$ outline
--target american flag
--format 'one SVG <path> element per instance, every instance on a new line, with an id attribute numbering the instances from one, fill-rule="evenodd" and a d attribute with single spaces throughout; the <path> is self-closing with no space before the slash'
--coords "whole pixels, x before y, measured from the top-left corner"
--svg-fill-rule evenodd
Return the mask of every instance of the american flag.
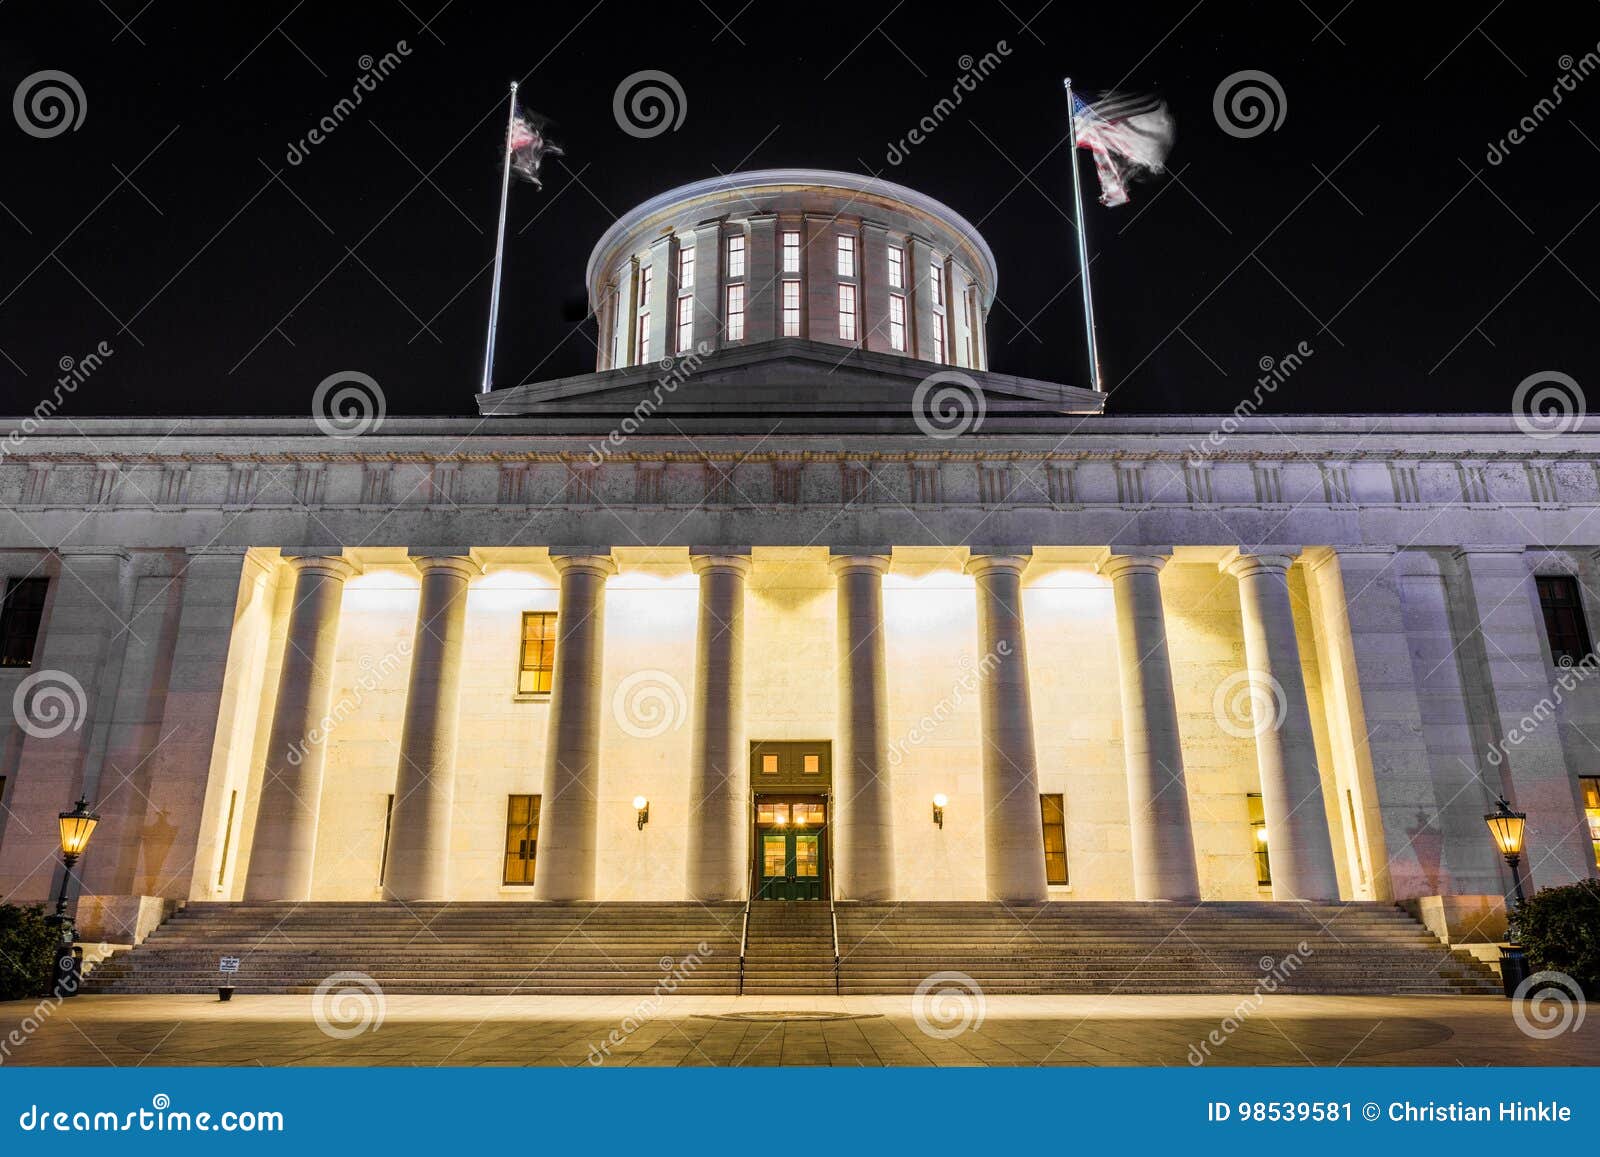
<path id="1" fill-rule="evenodd" d="M 1108 206 L 1122 205 L 1129 201 L 1128 184 L 1137 177 L 1165 172 L 1164 162 L 1175 138 L 1175 122 L 1164 100 L 1153 96 L 1131 96 L 1111 93 L 1090 104 L 1074 93 L 1072 97 L 1076 147 L 1089 149 L 1094 155 L 1101 189 L 1100 202 Z"/>
<path id="2" fill-rule="evenodd" d="M 546 139 L 541 118 L 527 114 L 518 106 L 511 121 L 508 146 L 511 154 L 511 167 L 514 172 L 537 188 L 542 188 L 540 169 L 543 157 L 564 155 L 562 149 Z"/>

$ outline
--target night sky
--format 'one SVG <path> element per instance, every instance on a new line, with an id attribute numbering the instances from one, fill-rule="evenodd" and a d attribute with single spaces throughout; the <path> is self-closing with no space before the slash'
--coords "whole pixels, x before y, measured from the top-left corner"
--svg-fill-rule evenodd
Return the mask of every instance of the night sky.
<path id="1" fill-rule="evenodd" d="M 487 308 L 507 81 L 522 80 L 526 106 L 551 118 L 568 156 L 547 164 L 545 190 L 513 186 L 496 383 L 501 386 L 590 371 L 595 358 L 582 274 L 589 249 L 618 214 L 668 187 L 740 169 L 809 166 L 876 174 L 939 198 L 977 224 L 997 255 L 1000 283 L 989 326 L 992 369 L 1085 385 L 1061 83 L 1162 93 L 1179 123 L 1168 176 L 1135 188 L 1131 206 L 1087 212 L 1111 412 L 1211 412 L 1231 409 L 1256 381 L 1258 363 L 1306 344 L 1314 353 L 1262 412 L 1507 411 L 1516 384 L 1540 370 L 1600 381 L 1600 70 L 1578 80 L 1584 53 L 1600 53 L 1600 5 L 1414 4 L 1304 0 L 1265 4 L 988 3 L 824 5 L 742 2 L 516 4 L 180 4 L 175 0 L 11 1 L 0 6 L 0 77 L 6 97 L 43 69 L 68 73 L 84 92 L 85 116 L 75 129 L 40 138 L 5 116 L 0 132 L 0 413 L 28 412 L 53 386 L 60 362 L 108 344 L 113 356 L 62 407 L 62 415 L 307 414 L 315 385 L 334 371 L 357 369 L 380 381 L 391 414 L 472 414 Z M 644 140 L 623 131 L 612 111 L 617 86 L 641 69 L 669 72 L 685 94 L 682 126 Z M 1266 73 L 1283 92 L 1282 121 L 1252 136 L 1226 133 L 1213 112 L 1219 84 L 1244 70 Z M 1002 61 L 900 164 L 888 154 L 986 52 Z M 402 41 L 408 52 L 335 130 L 292 165 L 287 154 Z M 1487 153 L 1527 116 L 1534 128 L 1495 165 Z M 1560 106 L 1534 112 L 1556 90 Z"/>

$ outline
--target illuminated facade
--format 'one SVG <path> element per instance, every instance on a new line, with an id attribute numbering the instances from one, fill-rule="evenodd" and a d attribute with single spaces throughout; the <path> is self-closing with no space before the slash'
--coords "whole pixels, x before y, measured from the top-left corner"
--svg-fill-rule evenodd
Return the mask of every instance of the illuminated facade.
<path id="1" fill-rule="evenodd" d="M 1469 910 L 1510 888 L 1481 817 L 1502 792 L 1529 815 L 1527 868 L 1536 887 L 1594 874 L 1600 688 L 1585 665 L 1600 540 L 1600 447 L 1589 424 L 1536 441 L 1509 417 L 1105 417 L 1095 392 L 989 372 L 982 325 L 996 288 L 993 258 L 970 223 L 910 190 L 846 175 L 782 170 L 709 181 L 659 197 L 620 219 L 594 250 L 588 281 L 601 339 L 596 373 L 484 394 L 485 420 L 392 418 L 354 438 L 301 419 L 48 422 L 0 464 L 0 562 L 9 580 L 1 689 L 19 705 L 4 734 L 0 886 L 10 899 L 42 900 L 57 881 L 53 816 L 84 791 L 104 817 L 82 869 L 87 906 L 131 926 L 187 899 L 309 900 L 1040 899 L 1447 899 Z M 72 716 L 59 731 L 28 705 L 53 680 Z"/>

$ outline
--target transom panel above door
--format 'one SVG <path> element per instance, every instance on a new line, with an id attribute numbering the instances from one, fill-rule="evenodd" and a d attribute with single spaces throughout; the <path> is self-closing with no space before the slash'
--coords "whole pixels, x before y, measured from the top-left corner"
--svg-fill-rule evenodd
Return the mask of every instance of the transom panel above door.
<path id="1" fill-rule="evenodd" d="M 831 787 L 831 740 L 809 741 L 752 741 L 751 746 L 751 785 L 754 792 L 782 791 L 825 792 Z"/>

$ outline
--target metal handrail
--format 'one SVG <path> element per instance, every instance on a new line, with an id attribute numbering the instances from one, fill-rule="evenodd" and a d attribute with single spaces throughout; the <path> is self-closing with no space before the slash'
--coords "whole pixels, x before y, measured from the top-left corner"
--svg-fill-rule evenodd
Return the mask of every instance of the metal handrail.
<path id="1" fill-rule="evenodd" d="M 739 968 L 737 994 L 742 996 L 745 973 L 745 965 L 748 942 L 748 928 L 751 900 L 748 896 L 743 911 L 739 960 Z"/>
<path id="2" fill-rule="evenodd" d="M 840 971 L 841 961 L 836 909 L 834 895 L 833 877 L 830 871 L 829 880 L 829 892 L 830 916 L 832 928 L 835 990 L 836 995 L 840 995 L 841 989 Z"/>

